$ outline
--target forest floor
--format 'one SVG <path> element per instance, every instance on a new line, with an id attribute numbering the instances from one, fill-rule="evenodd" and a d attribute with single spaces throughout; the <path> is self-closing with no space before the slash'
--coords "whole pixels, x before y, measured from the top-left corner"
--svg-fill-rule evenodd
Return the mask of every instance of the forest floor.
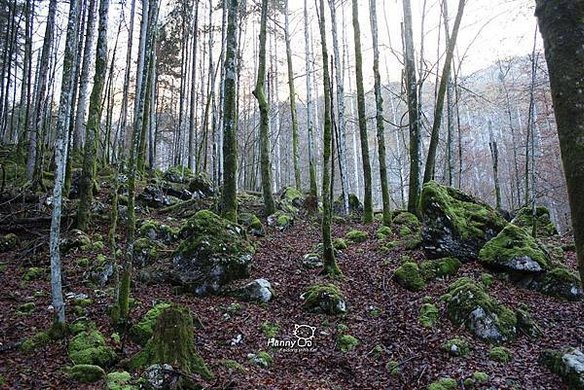
<path id="1" fill-rule="evenodd" d="M 216 377 L 205 384 L 207 388 L 274 389 L 422 389 L 442 377 L 455 378 L 463 389 L 462 381 L 478 370 L 489 374 L 489 382 L 478 388 L 507 389 L 564 389 L 560 378 L 537 362 L 543 349 L 584 345 L 583 303 L 567 301 L 517 287 L 497 277 L 487 290 L 492 296 L 512 308 L 525 303 L 544 334 L 535 339 L 522 335 L 505 345 L 512 351 L 512 359 L 508 364 L 490 360 L 488 354 L 491 345 L 475 338 L 463 327 L 454 326 L 446 317 L 445 305 L 439 300 L 456 277 L 467 276 L 477 280 L 485 271 L 477 262 L 463 264 L 455 278 L 437 278 L 420 292 L 409 292 L 392 278 L 403 254 L 420 261 L 425 257 L 421 250 L 406 251 L 398 248 L 385 252 L 374 234 L 380 223 L 366 225 L 353 221 L 333 224 L 333 237 L 343 237 L 351 228 L 369 232 L 367 241 L 352 244 L 337 257 L 344 278 L 336 282 L 347 301 L 348 314 L 336 317 L 304 311 L 300 296 L 310 284 L 329 282 L 315 270 L 303 268 L 301 261 L 304 254 L 311 252 L 321 237 L 318 221 L 304 217 L 284 232 L 268 227 L 266 237 L 254 238 L 256 247 L 251 276 L 242 283 L 261 278 L 269 279 L 277 295 L 267 305 L 243 302 L 228 296 L 196 297 L 184 294 L 176 295 L 171 285 L 147 285 L 136 281 L 132 287 L 132 296 L 136 301 L 131 313 L 132 321 L 137 321 L 155 302 L 168 301 L 187 305 L 203 324 L 196 332 L 196 348 Z M 68 379 L 62 368 L 71 364 L 67 354 L 67 338 L 26 353 L 18 350 L 18 343 L 51 325 L 48 242 L 48 224 L 39 224 L 16 230 L 21 240 L 20 248 L 0 255 L 0 335 L 0 372 L 6 389 L 82 389 L 104 388 L 103 380 L 87 386 Z M 112 302 L 111 289 L 98 290 L 88 282 L 88 271 L 77 263 L 79 258 L 87 255 L 75 250 L 63 257 L 64 293 L 86 293 L 94 302 L 86 308 L 84 315 L 97 324 L 97 328 L 106 336 L 114 334 L 107 311 Z M 291 341 L 296 324 L 315 327 L 314 351 L 292 352 L 268 346 L 268 339 L 261 324 L 278 325 L 276 339 Z M 466 357 L 452 357 L 440 348 L 446 340 L 463 336 L 471 342 L 471 351 Z M 423 328 L 418 319 L 421 305 L 431 299 L 440 309 L 440 321 L 432 328 Z M 347 326 L 344 331 L 360 340 L 357 348 L 341 353 L 336 344 L 340 324 Z M 268 350 L 274 361 L 268 368 L 261 368 L 250 361 L 247 354 Z M 127 358 L 138 350 L 138 346 L 123 337 L 117 348 L 121 358 Z M 23 281 L 24 273 L 32 266 L 44 268 L 43 278 Z M 17 310 L 27 302 L 35 302 L 34 310 L 26 315 Z M 567 266 L 575 269 L 575 253 L 566 252 Z M 225 359 L 238 361 L 242 366 L 237 369 L 226 367 Z M 389 370 L 386 366 L 389 361 L 399 362 L 399 370 Z M 93 233 L 107 236 L 107 225 L 102 225 Z M 224 314 L 238 305 L 240 309 L 228 316 Z M 77 315 L 69 311 L 67 320 L 74 321 Z M 242 341 L 234 345 L 230 342 L 239 335 Z M 107 245 L 102 254 L 110 256 Z M 107 342 L 116 345 L 111 337 Z"/>

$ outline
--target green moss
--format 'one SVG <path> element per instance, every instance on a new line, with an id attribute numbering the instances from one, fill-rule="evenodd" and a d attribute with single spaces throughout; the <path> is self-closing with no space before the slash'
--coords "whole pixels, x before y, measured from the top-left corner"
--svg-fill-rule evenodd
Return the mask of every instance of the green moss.
<path id="1" fill-rule="evenodd" d="M 376 318 L 380 316 L 382 312 L 382 311 L 380 308 L 376 307 L 369 307 L 367 312 L 370 317 L 372 318 Z"/>
<path id="2" fill-rule="evenodd" d="M 421 224 L 417 216 L 409 212 L 405 211 L 399 211 L 394 217 L 392 221 L 393 225 L 402 226 L 406 226 L 412 231 L 416 231 L 421 228 Z"/>
<path id="3" fill-rule="evenodd" d="M 73 305 L 81 307 L 85 307 L 90 306 L 93 302 L 93 300 L 89 298 L 80 298 L 82 299 L 78 299 L 74 300 Z"/>
<path id="4" fill-rule="evenodd" d="M 432 383 L 428 386 L 428 390 L 453 390 L 457 388 L 458 386 L 457 382 L 454 379 L 446 377 L 447 378 L 442 378 L 437 381 Z"/>
<path id="5" fill-rule="evenodd" d="M 390 227 L 386 226 L 381 226 L 376 232 L 376 237 L 379 239 L 384 239 L 391 235 L 392 233 L 392 231 Z"/>
<path id="6" fill-rule="evenodd" d="M 493 283 L 494 279 L 493 275 L 492 275 L 488 273 L 481 273 L 480 278 L 481 283 L 486 287 L 488 287 Z"/>
<path id="7" fill-rule="evenodd" d="M 170 304 L 166 303 L 158 303 L 144 315 L 140 321 L 136 324 L 131 327 L 129 334 L 131 339 L 138 344 L 144 346 L 152 336 L 155 326 L 157 320 L 161 313 L 167 308 L 171 306 Z"/>
<path id="8" fill-rule="evenodd" d="M 0 374 L 0 386 L 4 386 L 6 383 L 6 381 L 3 375 Z"/>
<path id="9" fill-rule="evenodd" d="M 454 338 L 445 342 L 441 347 L 442 350 L 448 353 L 453 356 L 462 357 L 466 356 L 470 352 L 470 348 L 469 344 L 467 340 L 463 338 Z"/>
<path id="10" fill-rule="evenodd" d="M 426 303 L 421 306 L 419 317 L 419 321 L 423 326 L 427 328 L 431 328 L 435 325 L 439 318 L 439 313 L 438 308 L 434 305 L 430 303 Z"/>
<path id="11" fill-rule="evenodd" d="M 275 337 L 277 334 L 279 330 L 279 326 L 276 324 L 271 323 L 267 321 L 262 323 L 260 328 L 262 332 L 266 337 L 271 338 Z"/>
<path id="12" fill-rule="evenodd" d="M 475 385 L 479 385 L 488 383 L 489 379 L 489 375 L 484 372 L 480 371 L 475 371 L 472 375 L 471 377 L 465 379 L 464 381 L 464 385 L 469 388 L 473 388 Z"/>
<path id="13" fill-rule="evenodd" d="M 462 264 L 458 259 L 451 257 L 442 258 L 442 259 L 434 260 L 427 260 L 421 263 L 420 267 L 423 273 L 426 280 L 429 280 L 435 277 L 455 276 Z"/>
<path id="14" fill-rule="evenodd" d="M 68 330 L 71 334 L 76 335 L 84 331 L 88 330 L 92 330 L 96 328 L 95 323 L 91 322 L 88 322 L 84 320 L 78 320 L 68 325 Z"/>
<path id="15" fill-rule="evenodd" d="M 512 357 L 512 352 L 508 348 L 500 346 L 498 346 L 490 349 L 489 354 L 489 358 L 494 361 L 503 363 L 507 363 L 511 361 Z"/>
<path id="16" fill-rule="evenodd" d="M 507 225 L 507 221 L 495 210 L 489 206 L 454 188 L 442 186 L 434 181 L 431 181 L 424 184 L 420 200 L 421 210 L 428 210 L 438 205 L 449 218 L 445 221 L 455 234 L 464 239 L 470 239 L 474 237 L 480 238 L 484 238 L 488 227 L 494 227 L 496 231 L 500 231 Z"/>
<path id="17" fill-rule="evenodd" d="M 263 225 L 261 221 L 255 214 L 249 213 L 239 213 L 238 216 L 238 221 L 241 225 L 258 231 L 262 231 L 263 229 Z"/>
<path id="18" fill-rule="evenodd" d="M 181 182 L 185 179 L 193 176 L 192 170 L 187 167 L 178 165 L 174 166 L 168 168 L 163 174 L 164 179 L 173 182 Z"/>
<path id="19" fill-rule="evenodd" d="M 37 267 L 30 267 L 23 276 L 23 280 L 28 281 L 39 279 L 45 276 L 45 271 L 43 268 Z"/>
<path id="20" fill-rule="evenodd" d="M 357 243 L 363 242 L 367 240 L 368 236 L 367 232 L 362 231 L 358 230 L 352 230 L 348 232 L 347 232 L 345 236 L 346 239 L 352 242 Z"/>
<path id="21" fill-rule="evenodd" d="M 257 354 L 257 358 L 267 363 L 267 366 L 269 366 L 273 363 L 273 359 L 271 355 L 267 352 L 263 351 L 259 351 Z"/>
<path id="22" fill-rule="evenodd" d="M 345 334 L 339 337 L 337 341 L 337 348 L 343 352 L 348 352 L 354 349 L 360 343 L 358 339 L 353 336 Z"/>
<path id="23" fill-rule="evenodd" d="M 286 187 L 283 192 L 281 198 L 291 205 L 295 204 L 294 203 L 298 204 L 298 202 L 302 202 L 302 201 L 304 197 L 302 193 L 296 189 L 292 187 Z"/>
<path id="24" fill-rule="evenodd" d="M 152 337 L 148 342 L 143 350 L 130 360 L 130 368 L 142 368 L 152 364 L 162 364 L 167 363 L 182 370 L 186 373 L 196 373 L 207 379 L 212 379 L 213 375 L 206 365 L 204 361 L 196 352 L 194 344 L 193 320 L 188 308 L 173 305 L 164 309 L 158 316 Z"/>
<path id="25" fill-rule="evenodd" d="M 399 230 L 399 236 L 403 238 L 404 237 L 408 236 L 408 235 L 412 234 L 412 230 L 408 227 L 406 226 L 401 226 Z"/>
<path id="26" fill-rule="evenodd" d="M 14 249 L 18 246 L 19 241 L 18 236 L 12 233 L 10 233 L 0 237 L 0 253 L 5 252 L 7 252 Z"/>
<path id="27" fill-rule="evenodd" d="M 23 304 L 18 307 L 17 312 L 20 314 L 28 314 L 34 311 L 36 307 L 36 306 L 34 302 L 28 302 Z"/>
<path id="28" fill-rule="evenodd" d="M 540 290 L 545 294 L 569 299 L 577 300 L 578 298 L 573 294 L 573 290 L 580 288 L 581 284 L 579 275 L 565 267 L 561 266 L 553 269 L 545 274 L 542 281 Z"/>
<path id="29" fill-rule="evenodd" d="M 538 263 L 543 270 L 549 269 L 549 259 L 547 255 L 534 238 L 525 230 L 513 224 L 508 224 L 497 236 L 485 244 L 479 253 L 479 260 L 487 265 L 498 266 L 503 266 L 506 262 L 524 257 L 528 257 Z"/>
<path id="30" fill-rule="evenodd" d="M 88 258 L 78 258 L 76 262 L 77 266 L 84 268 L 86 268 L 89 266 L 90 262 Z"/>
<path id="31" fill-rule="evenodd" d="M 246 369 L 243 365 L 236 361 L 234 360 L 224 359 L 219 361 L 219 364 L 225 367 L 231 371 L 237 371 L 241 373 L 245 372 L 247 370 Z"/>
<path id="32" fill-rule="evenodd" d="M 333 241 L 333 247 L 337 250 L 342 250 L 347 249 L 348 245 L 348 243 L 346 239 L 340 238 L 335 238 Z"/>
<path id="33" fill-rule="evenodd" d="M 390 360 L 386 365 L 386 369 L 389 373 L 390 375 L 395 376 L 399 375 L 400 371 L 400 363 L 394 360 Z"/>
<path id="34" fill-rule="evenodd" d="M 20 350 L 26 353 L 32 352 L 39 348 L 41 348 L 49 344 L 51 340 L 50 335 L 46 332 L 42 331 L 25 340 L 20 346 Z"/>
<path id="35" fill-rule="evenodd" d="M 533 223 L 536 222 L 536 236 L 551 236 L 557 234 L 557 230 L 552 221 L 551 220 L 549 210 L 543 206 L 537 206 L 534 220 L 533 211 L 531 207 L 524 207 L 519 210 L 512 222 L 518 226 L 524 228 L 531 233 L 533 227 Z"/>
<path id="36" fill-rule="evenodd" d="M 316 311 L 321 311 L 327 314 L 335 315 L 344 313 L 346 310 L 344 297 L 342 295 L 338 287 L 332 284 L 317 284 L 310 286 L 302 296 L 304 300 L 303 307 L 309 310 Z"/>
<path id="37" fill-rule="evenodd" d="M 426 284 L 419 269 L 417 264 L 413 262 L 407 261 L 397 268 L 395 272 L 395 276 L 399 284 L 411 291 L 419 291 L 425 288 Z"/>
<path id="38" fill-rule="evenodd" d="M 68 374 L 70 378 L 83 383 L 92 383 L 97 381 L 101 379 L 105 376 L 105 371 L 100 367 L 96 365 L 86 364 L 79 364 L 72 367 L 68 370 Z"/>
<path id="39" fill-rule="evenodd" d="M 103 335 L 97 330 L 85 331 L 78 334 L 70 341 L 68 349 L 69 358 L 76 364 L 94 364 L 102 367 L 106 367 L 112 364 L 117 359 L 116 354 L 112 347 L 107 346 Z"/>
<path id="40" fill-rule="evenodd" d="M 463 276 L 449 286 L 447 294 L 441 298 L 447 302 L 447 310 L 449 319 L 454 323 L 458 325 L 466 324 L 471 312 L 480 307 L 487 313 L 494 315 L 494 323 L 500 331 L 502 336 L 506 339 L 513 339 L 515 335 L 517 320 L 513 311 L 498 302 L 489 296 L 481 286 L 477 284 L 471 279 Z"/>
<path id="41" fill-rule="evenodd" d="M 119 372 L 112 372 L 106 375 L 106 390 L 132 390 L 138 388 L 130 384 L 132 379 L 131 374 L 125 371 Z"/>

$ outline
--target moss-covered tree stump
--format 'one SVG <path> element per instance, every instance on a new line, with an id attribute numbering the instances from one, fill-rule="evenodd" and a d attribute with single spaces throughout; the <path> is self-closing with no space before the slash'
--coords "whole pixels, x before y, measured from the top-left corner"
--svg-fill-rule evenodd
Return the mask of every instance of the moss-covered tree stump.
<path id="1" fill-rule="evenodd" d="M 145 367 L 155 364 L 168 364 L 186 374 L 195 373 L 206 379 L 211 379 L 213 376 L 203 360 L 196 352 L 194 343 L 193 320 L 188 308 L 174 305 L 164 309 L 158 317 L 152 337 L 148 342 L 145 348 L 134 357 L 129 365 L 133 368 Z"/>

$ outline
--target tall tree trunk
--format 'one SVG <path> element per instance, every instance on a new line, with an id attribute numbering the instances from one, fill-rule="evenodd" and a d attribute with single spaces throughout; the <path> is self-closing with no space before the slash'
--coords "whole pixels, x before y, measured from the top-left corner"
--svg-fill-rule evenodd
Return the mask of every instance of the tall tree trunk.
<path id="1" fill-rule="evenodd" d="M 275 211 L 275 206 L 272 194 L 272 183 L 269 140 L 269 106 L 266 98 L 265 89 L 266 67 L 266 46 L 267 24 L 268 0 L 262 0 L 259 40 L 258 69 L 256 84 L 253 94 L 257 98 L 260 114 L 260 136 L 259 134 L 260 149 L 262 186 L 265 215 L 272 215 Z"/>
<path id="2" fill-rule="evenodd" d="M 292 59 L 292 54 L 289 27 L 289 17 L 288 0 L 286 0 L 284 14 L 285 20 L 284 29 L 284 33 L 286 48 L 287 69 L 288 75 L 288 82 L 290 97 L 290 104 L 292 132 L 292 152 L 295 183 L 296 190 L 302 191 L 301 179 L 299 150 L 298 117 L 296 105 L 296 95 L 294 81 L 294 77 Z"/>
<path id="3" fill-rule="evenodd" d="M 195 0 L 194 20 L 192 44 L 191 81 L 190 111 L 189 120 L 189 132 L 188 155 L 188 167 L 194 171 L 196 166 L 195 156 L 196 144 L 195 146 L 196 130 L 196 102 L 197 98 L 196 91 L 196 85 L 195 81 L 196 77 L 197 55 L 198 32 L 199 28 L 198 26 L 199 20 L 199 0 Z"/>
<path id="4" fill-rule="evenodd" d="M 416 71 L 414 45 L 412 23 L 412 16 L 410 0 L 403 0 L 404 28 L 405 65 L 407 97 L 409 124 L 410 171 L 409 180 L 408 211 L 417 214 L 418 210 L 418 200 L 420 192 L 420 146 L 421 142 L 420 127 L 421 124 L 418 97 L 418 89 Z"/>
<path id="5" fill-rule="evenodd" d="M 70 5 L 63 68 L 63 73 L 61 85 L 61 93 L 57 125 L 57 137 L 55 147 L 55 159 L 56 163 L 55 174 L 55 183 L 53 191 L 53 205 L 50 236 L 51 280 L 52 302 L 56 316 L 56 322 L 65 324 L 65 307 L 62 292 L 62 282 L 60 248 L 59 249 L 62 206 L 62 194 L 67 156 L 68 134 L 68 124 L 69 112 L 71 108 L 72 80 L 75 71 L 78 35 L 77 31 L 80 15 L 80 0 L 71 0 Z"/>
<path id="6" fill-rule="evenodd" d="M 87 21 L 87 26 L 84 51 L 81 69 L 79 89 L 79 95 L 73 133 L 72 152 L 79 151 L 81 147 L 82 130 L 84 125 L 86 115 L 88 94 L 90 75 L 92 47 L 95 35 L 95 25 L 96 19 L 95 15 L 98 2 L 97 0 L 89 0 L 89 7 Z"/>
<path id="7" fill-rule="evenodd" d="M 341 177 L 343 205 L 345 214 L 349 213 L 349 196 L 350 189 L 347 170 L 346 141 L 345 101 L 344 96 L 344 80 L 343 75 L 344 71 L 340 55 L 336 16 L 336 7 L 335 0 L 329 0 L 329 5 L 331 16 L 331 20 L 333 43 L 334 62 L 336 86 L 336 97 L 337 103 L 336 107 L 337 117 L 337 125 L 338 135 L 337 139 L 339 159 L 339 172 Z"/>
<path id="8" fill-rule="evenodd" d="M 223 187 L 222 194 L 221 211 L 224 217 L 234 222 L 237 222 L 237 182 L 236 178 L 237 164 L 237 149 L 236 132 L 237 128 L 236 95 L 237 60 L 238 40 L 238 26 L 239 0 L 228 0 L 228 21 L 226 39 L 226 52 L 224 64 L 224 81 L 223 133 L 224 137 L 223 148 L 224 161 L 223 162 Z"/>
<path id="9" fill-rule="evenodd" d="M 379 55 L 378 32 L 377 21 L 376 0 L 370 0 L 370 17 L 373 45 L 373 61 L 374 85 L 376 105 L 376 118 L 379 162 L 379 170 L 382 194 L 383 214 L 383 223 L 387 226 L 391 225 L 391 212 L 390 197 L 388 185 L 388 179 L 386 161 L 385 134 L 383 111 L 383 101 L 381 87 L 381 82 L 379 68 Z"/>
<path id="10" fill-rule="evenodd" d="M 29 124 L 29 140 L 27 164 L 27 176 L 33 183 L 33 187 L 40 179 L 41 173 L 38 172 L 41 166 L 38 161 L 43 158 L 39 154 L 39 144 L 43 142 L 41 135 L 44 109 L 47 97 L 47 83 L 49 70 L 47 66 L 39 66 L 37 69 L 37 74 L 34 92 L 34 100 L 32 108 L 32 119 Z M 57 7 L 57 0 L 50 0 L 41 56 L 39 60 L 39 64 L 48 64 L 52 53 L 55 27 L 55 22 Z"/>
<path id="11" fill-rule="evenodd" d="M 307 0 L 304 0 L 304 25 L 306 77 L 306 98 L 308 145 L 310 193 L 314 197 L 318 197 L 317 190 L 316 167 L 315 156 L 314 133 L 312 91 L 313 65 L 311 60 L 310 45 L 310 35 L 308 13 L 308 7 Z"/>
<path id="12" fill-rule="evenodd" d="M 355 66 L 357 97 L 358 120 L 361 143 L 361 149 L 364 180 L 364 207 L 363 222 L 368 223 L 373 221 L 372 195 L 371 180 L 371 168 L 369 154 L 369 147 L 367 127 L 367 121 L 365 107 L 365 96 L 363 82 L 362 54 L 360 36 L 360 29 L 358 15 L 358 0 L 352 0 L 353 23 L 355 48 Z"/>
<path id="13" fill-rule="evenodd" d="M 550 82 L 562 157 L 567 183 L 573 229 L 581 279 L 584 283 L 584 168 L 584 109 L 584 95 L 581 91 L 584 85 L 584 51 L 581 47 L 584 43 L 584 27 L 582 23 L 584 16 L 584 0 L 536 0 L 536 13 L 543 38 L 550 78 Z"/>
<path id="14" fill-rule="evenodd" d="M 342 274 L 336 262 L 332 243 L 331 230 L 332 208 L 331 171 L 332 127 L 331 92 L 330 90 L 331 86 L 329 70 L 327 45 L 326 40 L 326 32 L 324 10 L 324 0 L 320 0 L 319 25 L 322 51 L 323 67 L 324 113 L 323 144 L 323 173 L 322 196 L 323 209 L 322 224 L 323 246 L 323 273 L 332 277 Z"/>
<path id="15" fill-rule="evenodd" d="M 458 33 L 463 13 L 466 0 L 459 0 L 458 9 L 453 28 L 453 32 L 449 38 L 447 49 L 446 57 L 442 73 L 434 113 L 434 118 L 428 152 L 424 174 L 423 182 L 425 183 L 433 179 L 435 166 L 436 155 L 439 139 L 439 133 L 442 120 L 444 102 L 447 87 L 450 77 L 451 66 Z"/>
<path id="16" fill-rule="evenodd" d="M 498 169 L 498 153 L 497 142 L 495 141 L 492 129 L 492 123 L 489 119 L 488 123 L 489 137 L 489 146 L 491 154 L 493 169 L 493 177 L 495 189 L 496 201 L 496 208 L 501 210 L 501 193 L 499 180 Z"/>
<path id="17" fill-rule="evenodd" d="M 97 145 L 102 113 L 102 98 L 107 70 L 107 34 L 108 22 L 109 0 L 100 0 L 99 11 L 99 28 L 96 52 L 95 72 L 92 91 L 90 96 L 88 121 L 86 127 L 86 139 L 84 151 L 82 174 L 80 180 L 80 200 L 77 215 L 77 227 L 82 230 L 87 230 L 89 219 L 91 205 L 93 202 L 93 189 L 95 180 L 96 164 Z"/>

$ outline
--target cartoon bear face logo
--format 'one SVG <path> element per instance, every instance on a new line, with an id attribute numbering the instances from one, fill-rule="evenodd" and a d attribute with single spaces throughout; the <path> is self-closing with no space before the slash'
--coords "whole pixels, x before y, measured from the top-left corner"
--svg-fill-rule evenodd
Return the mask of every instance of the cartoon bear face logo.
<path id="1" fill-rule="evenodd" d="M 295 336 L 299 339 L 302 340 L 310 340 L 315 337 L 315 333 L 316 327 L 314 327 L 307 325 L 301 325 L 295 324 L 293 334 Z"/>

